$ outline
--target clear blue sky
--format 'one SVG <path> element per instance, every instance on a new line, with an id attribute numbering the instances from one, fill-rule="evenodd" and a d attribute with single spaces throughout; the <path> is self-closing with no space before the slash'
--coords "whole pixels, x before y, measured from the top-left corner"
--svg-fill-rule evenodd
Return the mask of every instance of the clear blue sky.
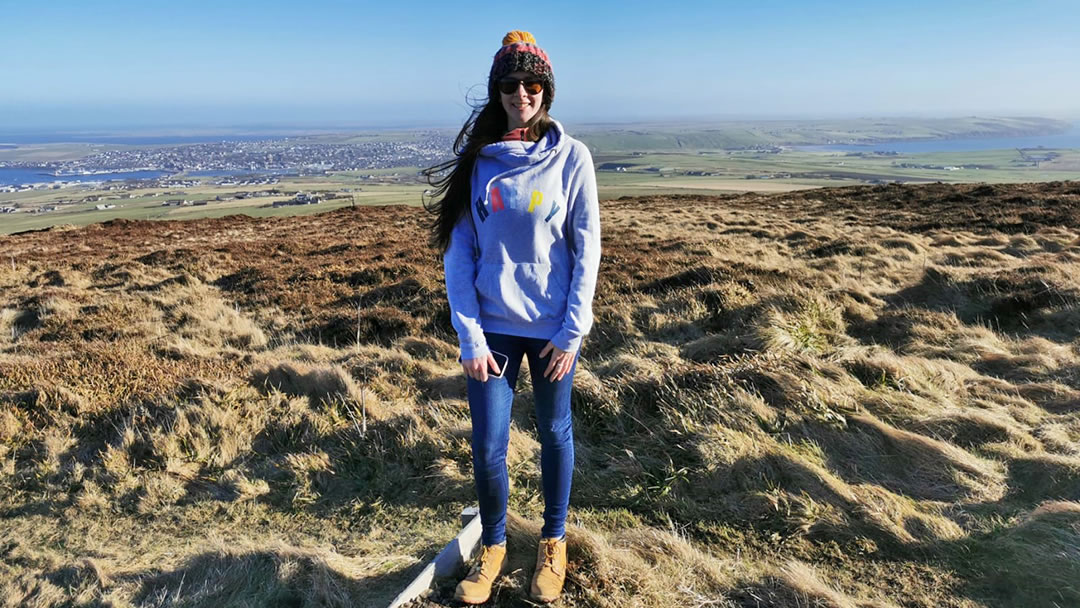
<path id="1" fill-rule="evenodd" d="M 742 2 L 528 2 L 516 3 L 288 1 L 28 1 L 0 0 L 0 126 L 92 126 L 108 124 L 206 125 L 347 123 L 356 125 L 457 124 L 468 114 L 463 99 L 472 86 L 484 84 L 493 53 L 507 29 L 530 29 L 552 58 L 558 93 L 552 114 L 569 122 L 742 117 L 820 117 L 881 115 L 1036 114 L 1080 118 L 1080 3 L 1075 0 L 850 2 L 772 1 Z"/>

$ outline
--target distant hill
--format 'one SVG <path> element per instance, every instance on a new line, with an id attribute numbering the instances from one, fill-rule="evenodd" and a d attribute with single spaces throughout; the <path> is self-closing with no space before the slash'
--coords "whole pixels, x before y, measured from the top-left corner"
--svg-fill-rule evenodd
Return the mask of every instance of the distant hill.
<path id="1" fill-rule="evenodd" d="M 836 143 L 873 143 L 922 139 L 944 139 L 1049 135 L 1067 131 L 1072 125 L 1066 121 L 1044 118 L 994 118 L 969 117 L 946 119 L 893 118 L 871 119 L 764 121 L 743 121 L 708 124 L 643 124 L 630 126 L 610 125 L 580 125 L 575 133 L 596 152 L 629 151 L 657 151 L 764 147 L 782 145 L 810 145 Z"/>

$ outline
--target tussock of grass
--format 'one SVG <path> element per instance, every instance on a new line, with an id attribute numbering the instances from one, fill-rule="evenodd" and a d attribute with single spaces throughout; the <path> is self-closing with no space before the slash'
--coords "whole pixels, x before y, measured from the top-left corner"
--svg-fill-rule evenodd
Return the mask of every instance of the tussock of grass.
<path id="1" fill-rule="evenodd" d="M 825 608 L 894 608 L 896 604 L 880 600 L 858 601 L 828 586 L 810 566 L 802 562 L 792 561 L 785 565 L 780 572 L 781 591 L 770 599 L 778 605 L 794 605 L 821 606 Z"/>
<path id="2" fill-rule="evenodd" d="M 36 311 L 14 308 L 4 308 L 0 310 L 0 343 L 12 344 L 17 342 L 22 335 L 33 329 L 38 325 L 39 321 L 38 315 Z"/>
<path id="3" fill-rule="evenodd" d="M 1046 603 L 1066 606 L 1080 603 L 1080 525 L 1080 502 L 1047 502 L 1034 509 L 1013 526 L 974 536 L 959 544 L 954 558 L 958 568 L 972 572 L 972 594 L 977 600 L 1018 606 L 1032 606 Z"/>
<path id="4" fill-rule="evenodd" d="M 327 402 L 335 400 L 352 400 L 360 402 L 360 391 L 352 377 L 339 367 L 314 368 L 304 364 L 295 362 L 285 362 L 258 368 L 253 372 L 252 381 L 256 387 L 278 390 L 292 396 L 307 396 L 315 402 Z"/>
<path id="5" fill-rule="evenodd" d="M 785 350 L 798 352 L 807 351 L 823 354 L 845 340 L 843 319 L 839 308 L 819 298 L 814 298 L 797 305 L 790 313 L 775 309 L 768 314 L 766 325 L 760 329 L 759 337 L 763 350 Z"/>
<path id="6" fill-rule="evenodd" d="M 1009 461 L 1011 484 L 1015 492 L 1031 500 L 1049 499 L 1080 500 L 1080 458 L 1045 454 L 1032 456 L 1018 456 Z"/>
<path id="7" fill-rule="evenodd" d="M 453 360 L 457 355 L 457 350 L 444 341 L 435 339 L 410 336 L 401 340 L 399 345 L 403 350 L 416 359 L 420 359 L 436 361 L 442 361 Z"/>
<path id="8" fill-rule="evenodd" d="M 219 542 L 216 547 L 187 561 L 174 571 L 166 571 L 144 580 L 135 599 L 136 605 L 153 605 L 167 602 L 174 606 L 241 606 L 312 605 L 345 608 L 355 606 L 357 596 L 363 597 L 363 587 L 356 583 L 357 576 L 370 570 L 362 560 L 353 560 L 327 549 L 311 549 L 294 547 L 278 542 L 266 546 L 238 547 Z"/>
<path id="9" fill-rule="evenodd" d="M 1025 430 L 1012 418 L 976 409 L 945 413 L 916 422 L 912 429 L 927 435 L 941 439 L 959 447 L 969 449 L 979 448 L 988 444 L 1009 443 L 1034 451 L 1042 448 L 1041 443 Z"/>
<path id="10" fill-rule="evenodd" d="M 991 462 L 980 459 L 972 454 L 948 444 L 916 433 L 894 428 L 868 415 L 853 415 L 848 418 L 858 429 L 858 438 L 825 443 L 837 448 L 833 456 L 846 462 L 836 468 L 850 470 L 852 475 L 859 477 L 856 467 L 847 463 L 861 463 L 865 471 L 879 483 L 909 496 L 934 500 L 964 499 L 992 500 L 1000 497 L 1003 492 L 1003 475 Z M 874 466 L 864 460 L 863 454 L 879 455 L 883 461 Z"/>
<path id="11" fill-rule="evenodd" d="M 1070 456 L 1080 456 L 1080 420 L 1073 420 L 1072 424 L 1056 423 L 1045 424 L 1037 430 L 1036 435 L 1048 452 L 1057 453 Z"/>
<path id="12" fill-rule="evenodd" d="M 268 341 L 263 331 L 250 319 L 244 316 L 234 307 L 227 304 L 214 294 L 211 288 L 201 284 L 196 278 L 186 281 L 185 289 L 180 289 L 164 298 L 167 311 L 167 323 L 171 326 L 172 332 L 182 338 L 198 341 L 209 346 L 220 347 L 225 345 L 253 350 L 258 350 L 267 345 Z"/>

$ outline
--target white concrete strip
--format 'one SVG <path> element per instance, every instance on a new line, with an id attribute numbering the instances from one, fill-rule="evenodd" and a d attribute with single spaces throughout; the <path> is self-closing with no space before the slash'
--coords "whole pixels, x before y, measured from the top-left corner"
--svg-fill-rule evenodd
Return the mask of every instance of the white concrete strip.
<path id="1" fill-rule="evenodd" d="M 397 608 L 415 599 L 428 590 L 436 577 L 445 577 L 454 574 L 460 566 L 472 558 L 479 544 L 482 531 L 478 508 L 472 507 L 463 510 L 461 514 L 463 529 L 390 604 L 388 608 Z"/>

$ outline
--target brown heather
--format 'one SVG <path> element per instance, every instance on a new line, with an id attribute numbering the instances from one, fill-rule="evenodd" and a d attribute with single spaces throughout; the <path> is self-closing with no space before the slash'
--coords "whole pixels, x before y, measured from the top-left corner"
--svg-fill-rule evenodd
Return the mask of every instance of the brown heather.
<path id="1" fill-rule="evenodd" d="M 1080 606 L 1080 187 L 1080 184 L 874 186 L 769 195 L 654 197 L 603 202 L 604 256 L 595 306 L 596 326 L 585 344 L 574 397 L 577 464 L 569 536 L 571 565 L 564 606 L 898 608 Z M 0 270 L 0 607 L 114 606 L 382 606 L 458 531 L 458 511 L 472 502 L 468 411 L 437 256 L 425 247 L 424 214 L 414 207 L 363 207 L 310 216 L 259 220 L 242 217 L 154 223 L 124 221 L 3 237 Z M 542 509 L 528 379 L 524 373 L 510 441 L 512 572 L 498 582 L 492 606 L 523 606 Z M 443 580 L 426 603 L 443 606 L 454 582 Z"/>

